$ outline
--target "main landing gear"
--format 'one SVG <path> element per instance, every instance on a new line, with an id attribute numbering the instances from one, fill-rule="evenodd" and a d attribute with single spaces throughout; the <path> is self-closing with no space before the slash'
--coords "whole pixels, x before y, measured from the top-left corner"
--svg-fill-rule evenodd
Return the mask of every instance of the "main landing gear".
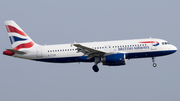
<path id="1" fill-rule="evenodd" d="M 93 72 L 98 72 L 99 70 L 99 69 L 97 65 L 95 65 L 91 68 L 95 71 Z"/>
<path id="2" fill-rule="evenodd" d="M 93 67 L 91 68 L 95 71 L 93 72 L 98 72 L 99 70 L 98 66 L 97 65 L 99 62 L 100 64 L 100 58 L 96 57 L 95 57 L 95 62 L 94 60 L 95 63 Z"/>
<path id="3" fill-rule="evenodd" d="M 154 56 L 153 58 L 152 56 L 153 67 L 156 67 L 157 65 L 155 62 Z"/>

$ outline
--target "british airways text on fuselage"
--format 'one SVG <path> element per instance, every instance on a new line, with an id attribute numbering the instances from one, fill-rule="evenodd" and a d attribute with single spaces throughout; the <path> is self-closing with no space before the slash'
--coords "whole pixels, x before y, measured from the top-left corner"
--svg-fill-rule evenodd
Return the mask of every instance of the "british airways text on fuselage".
<path id="1" fill-rule="evenodd" d="M 130 47 L 126 46 L 124 47 L 122 47 L 118 48 L 118 51 L 131 50 L 136 50 L 145 49 L 149 49 L 149 46 L 128 46 Z"/>

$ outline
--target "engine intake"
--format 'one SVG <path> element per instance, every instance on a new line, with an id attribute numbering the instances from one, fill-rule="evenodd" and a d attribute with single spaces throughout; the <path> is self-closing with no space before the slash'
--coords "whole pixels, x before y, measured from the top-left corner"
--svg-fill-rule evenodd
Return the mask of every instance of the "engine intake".
<path id="1" fill-rule="evenodd" d="M 102 64 L 103 62 L 103 65 L 114 66 L 125 65 L 126 64 L 125 55 L 124 53 L 117 53 L 119 54 L 114 54 L 108 55 L 102 58 L 101 59 Z"/>

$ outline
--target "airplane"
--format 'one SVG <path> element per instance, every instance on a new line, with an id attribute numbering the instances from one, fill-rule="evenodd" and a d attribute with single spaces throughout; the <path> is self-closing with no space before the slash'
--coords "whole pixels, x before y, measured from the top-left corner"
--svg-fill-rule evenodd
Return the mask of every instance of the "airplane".
<path id="1" fill-rule="evenodd" d="M 158 66 L 155 62 L 155 57 L 157 57 L 171 54 L 176 52 L 177 48 L 176 47 L 165 40 L 161 39 L 153 38 L 139 39 L 127 40 L 105 41 L 98 42 L 94 42 L 76 43 L 77 42 L 67 44 L 45 45 L 40 45 L 34 42 L 13 20 L 7 20 L 9 21 L 5 21 L 5 24 L 9 37 L 12 47 L 12 49 L 7 49 L 2 53 L 5 55 L 20 58 L 38 61 L 44 62 L 59 63 L 85 62 L 94 62 L 94 65 L 92 67 L 95 73 L 99 71 L 98 64 L 101 63 L 104 65 L 111 66 L 121 66 L 126 65 L 126 59 L 147 58 L 152 58 L 153 66 L 154 67 Z"/>

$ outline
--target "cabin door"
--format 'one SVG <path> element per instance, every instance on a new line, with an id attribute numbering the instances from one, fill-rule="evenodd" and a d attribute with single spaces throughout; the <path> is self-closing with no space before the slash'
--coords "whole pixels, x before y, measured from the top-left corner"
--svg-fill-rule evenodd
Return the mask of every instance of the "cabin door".
<path id="1" fill-rule="evenodd" d="M 42 47 L 37 47 L 37 49 L 36 54 L 38 58 L 41 58 L 42 56 Z"/>

